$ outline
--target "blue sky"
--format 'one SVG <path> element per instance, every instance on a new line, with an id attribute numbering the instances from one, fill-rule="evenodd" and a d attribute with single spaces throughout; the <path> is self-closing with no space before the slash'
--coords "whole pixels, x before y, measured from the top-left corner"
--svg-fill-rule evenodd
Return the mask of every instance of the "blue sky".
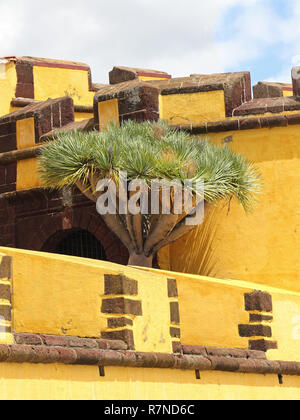
<path id="1" fill-rule="evenodd" d="M 0 0 L 0 56 L 9 55 L 25 55 L 85 62 L 91 66 L 94 82 L 108 83 L 108 73 L 114 65 L 141 67 L 166 71 L 175 76 L 185 76 L 194 73 L 214 73 L 218 72 L 250 70 L 253 84 L 261 80 L 269 80 L 290 82 L 291 66 L 300 64 L 300 0 L 204 0 L 114 0 L 52 0 L 48 3 L 37 0 Z"/>
<path id="2" fill-rule="evenodd" d="M 244 69 L 251 71 L 253 84 L 261 80 L 275 80 L 285 82 L 290 82 L 290 66 L 300 63 L 300 43 L 294 41 L 296 37 L 285 37 L 282 28 L 289 28 L 290 33 L 294 31 L 299 34 L 298 24 L 295 18 L 299 12 L 299 7 L 296 1 L 284 0 L 264 0 L 262 1 L 255 1 L 248 9 L 244 7 L 245 2 L 241 1 L 239 3 L 228 8 L 221 17 L 216 30 L 215 39 L 217 43 L 229 41 L 236 37 L 242 37 L 250 43 L 253 42 L 253 35 L 249 29 L 248 25 L 243 26 L 239 25 L 239 21 L 245 19 L 245 13 L 250 13 L 250 19 L 254 28 L 258 35 L 256 42 L 257 51 L 244 58 L 239 62 L 240 70 Z M 238 71 L 239 69 L 232 59 L 233 63 L 226 66 L 226 71 Z M 260 39 L 259 35 L 270 31 L 269 37 Z M 245 42 L 245 48 L 247 48 L 247 42 Z"/>

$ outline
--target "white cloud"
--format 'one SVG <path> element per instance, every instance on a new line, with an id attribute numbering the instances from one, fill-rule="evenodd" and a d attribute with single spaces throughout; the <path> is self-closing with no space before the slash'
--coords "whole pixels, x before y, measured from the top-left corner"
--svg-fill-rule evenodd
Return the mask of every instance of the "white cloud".
<path id="1" fill-rule="evenodd" d="M 263 56 L 266 48 L 273 47 L 280 38 L 284 37 L 292 43 L 296 43 L 297 36 L 291 35 L 284 26 L 284 21 L 273 12 L 271 0 L 248 0 L 244 2 L 237 0 L 212 0 L 208 1 L 190 0 L 183 2 L 176 0 L 87 0 L 83 2 L 79 0 L 52 0 L 48 3 L 37 0 L 16 0 L 10 4 L 5 0 L 0 0 L 0 55 L 27 55 L 83 61 L 91 65 L 94 82 L 107 82 L 107 74 L 114 65 L 122 65 L 155 68 L 170 72 L 174 76 L 186 75 L 192 73 L 221 72 L 233 67 L 236 71 L 245 70 L 244 63 Z M 232 6 L 239 7 L 239 13 L 226 20 L 226 26 L 221 26 L 222 18 L 230 11 Z M 291 0 L 294 8 L 298 10 L 298 23 L 300 14 L 299 0 Z M 225 34 L 224 40 L 216 40 L 216 30 Z M 291 25 L 296 25 L 296 18 L 292 18 Z M 298 49 L 293 55 L 300 54 Z"/>

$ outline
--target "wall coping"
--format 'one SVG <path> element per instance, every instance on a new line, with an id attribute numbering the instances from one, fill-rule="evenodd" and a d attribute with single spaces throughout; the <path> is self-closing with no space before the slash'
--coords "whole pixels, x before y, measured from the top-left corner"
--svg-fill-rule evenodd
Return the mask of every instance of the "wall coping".
<path id="1" fill-rule="evenodd" d="M 54 363 L 74 365 L 117 366 L 122 367 L 153 368 L 233 372 L 242 373 L 294 375 L 300 376 L 300 362 L 276 361 L 267 360 L 264 352 L 241 349 L 234 349 L 194 346 L 186 346 L 176 345 L 175 353 L 171 354 L 159 353 L 146 353 L 127 350 L 127 344 L 122 341 L 90 339 L 85 338 L 15 333 L 14 338 L 15 345 L 0 344 L 0 363 L 18 363 L 49 364 Z"/>
<path id="2" fill-rule="evenodd" d="M 198 123 L 191 124 L 177 125 L 172 125 L 171 127 L 187 131 L 193 134 L 205 134 L 217 132 L 237 131 L 264 128 L 285 127 L 291 125 L 296 125 L 300 124 L 300 112 L 295 114 L 290 114 L 270 116 L 243 117 L 237 117 L 233 119 L 226 119 L 218 121 Z"/>

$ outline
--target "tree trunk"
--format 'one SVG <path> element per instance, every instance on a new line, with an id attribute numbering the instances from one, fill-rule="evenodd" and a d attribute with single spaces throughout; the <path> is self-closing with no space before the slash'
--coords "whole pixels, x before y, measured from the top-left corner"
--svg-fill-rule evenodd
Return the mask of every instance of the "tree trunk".
<path id="1" fill-rule="evenodd" d="M 153 262 L 153 255 L 151 255 L 148 257 L 145 256 L 145 254 L 141 254 L 131 253 L 130 254 L 128 265 L 131 266 L 149 267 L 152 268 Z"/>

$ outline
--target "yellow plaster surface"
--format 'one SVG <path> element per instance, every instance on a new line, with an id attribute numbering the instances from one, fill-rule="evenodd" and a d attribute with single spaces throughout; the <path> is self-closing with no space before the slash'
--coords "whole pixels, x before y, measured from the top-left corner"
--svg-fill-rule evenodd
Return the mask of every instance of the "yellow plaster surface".
<path id="1" fill-rule="evenodd" d="M 159 369 L 148 369 L 109 367 L 105 367 L 105 377 L 100 377 L 98 367 L 92 366 L 35 365 L 27 364 L 0 364 L 0 399 L 5 400 L 41 400 L 45 399 L 50 400 L 147 400 L 169 401 L 174 400 L 192 401 L 201 400 L 300 400 L 300 377 L 283 376 L 283 385 L 279 385 L 277 375 L 242 374 L 226 372 L 201 372 L 201 379 L 197 381 L 194 371 Z"/>
<path id="2" fill-rule="evenodd" d="M 88 71 L 84 70 L 79 70 L 47 67 L 33 66 L 34 80 L 34 90 L 35 100 L 46 100 L 50 98 L 56 98 L 67 95 L 72 97 L 75 105 L 84 105 L 91 106 L 93 103 L 94 92 L 89 92 Z"/>
<path id="3" fill-rule="evenodd" d="M 223 120 L 225 117 L 225 107 L 224 90 L 220 90 L 216 91 L 202 92 L 186 94 L 159 95 L 159 106 L 160 118 L 165 120 L 171 124 L 185 124 L 210 121 Z"/>
<path id="4" fill-rule="evenodd" d="M 139 76 L 139 78 L 138 76 L 139 80 L 144 81 L 150 81 L 154 80 L 152 81 L 159 80 L 165 80 L 169 78 L 165 77 L 159 77 L 143 76 Z"/>
<path id="5" fill-rule="evenodd" d="M 31 159 L 21 160 L 17 162 L 17 191 L 30 189 L 33 188 L 42 187 L 43 185 L 40 177 L 38 171 L 38 158 L 32 158 Z"/>
<path id="6" fill-rule="evenodd" d="M 14 62 L 9 63 L 1 65 L 2 69 L 0 75 L 0 91 L 1 95 L 0 102 L 0 116 L 5 115 L 11 112 L 11 107 L 10 105 L 11 101 L 15 96 L 16 87 L 17 81 L 17 77 Z"/>
<path id="7" fill-rule="evenodd" d="M 35 141 L 35 133 L 34 122 L 34 118 L 26 118 L 28 119 L 19 120 L 16 122 L 17 134 L 17 148 L 20 149 L 24 149 L 36 146 Z"/>
<path id="8" fill-rule="evenodd" d="M 99 130 L 105 129 L 109 124 L 113 122 L 118 125 L 119 123 L 119 116 L 118 99 L 113 99 L 102 102 L 99 102 L 98 104 L 99 126 Z"/>
<path id="9" fill-rule="evenodd" d="M 75 120 L 76 121 L 80 121 L 92 118 L 94 117 L 94 114 L 92 113 L 83 113 L 75 112 L 74 116 Z"/>
<path id="10" fill-rule="evenodd" d="M 208 139 L 217 144 L 223 144 L 226 137 L 232 136 L 232 142 L 227 144 L 236 151 L 255 163 L 262 173 L 263 185 L 262 193 L 258 195 L 259 200 L 253 212 L 246 215 L 241 206 L 233 200 L 229 212 L 228 202 L 221 203 L 210 222 L 209 230 L 214 231 L 208 247 L 202 249 L 212 257 L 210 263 L 213 267 L 213 275 L 219 278 L 227 278 L 240 279 L 257 283 L 291 290 L 300 291 L 299 277 L 300 273 L 300 210 L 299 206 L 300 186 L 300 151 L 299 142 L 300 138 L 298 126 L 288 126 L 269 129 L 245 130 L 222 133 L 211 133 Z M 202 252 L 195 252 L 202 235 L 202 226 L 197 231 L 189 235 L 170 246 L 170 265 L 172 270 L 177 271 L 201 274 L 208 274 L 199 272 L 202 260 L 208 256 Z"/>
<path id="11" fill-rule="evenodd" d="M 131 316 L 134 322 L 133 329 L 137 351 L 152 351 L 166 353 L 172 352 L 172 340 L 170 336 L 170 313 L 167 284 L 167 278 L 159 274 L 145 273 L 144 271 L 101 261 L 43 253 L 3 248 L 4 253 L 13 257 L 13 318 L 14 328 L 16 332 L 40 333 L 86 337 L 101 337 L 101 332 L 108 331 L 106 318 L 116 316 L 112 314 L 101 314 L 102 300 L 116 296 L 104 296 L 104 274 L 126 274 L 129 278 L 138 280 L 139 296 L 124 296 L 129 299 L 142 301 L 143 316 Z M 153 304 L 153 293 L 154 289 L 156 300 Z"/>

